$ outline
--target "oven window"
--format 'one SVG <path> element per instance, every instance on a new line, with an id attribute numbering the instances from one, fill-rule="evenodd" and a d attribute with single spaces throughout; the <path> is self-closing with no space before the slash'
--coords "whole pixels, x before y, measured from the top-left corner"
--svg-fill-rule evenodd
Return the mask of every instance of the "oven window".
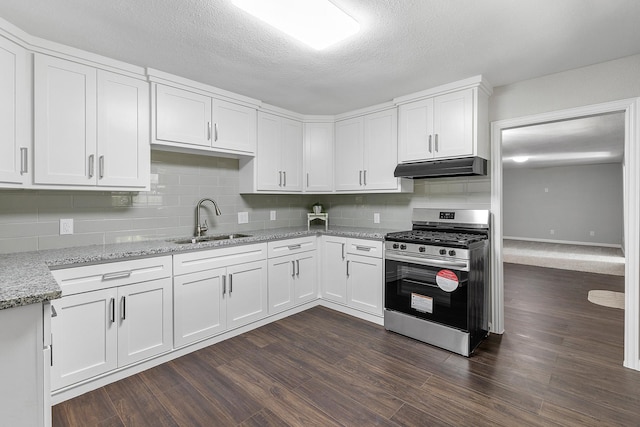
<path id="1" fill-rule="evenodd" d="M 385 308 L 412 315 L 421 318 L 464 330 L 468 329 L 468 315 L 467 304 L 468 278 L 466 272 L 449 270 L 445 275 L 449 276 L 453 273 L 459 282 L 457 288 L 449 293 L 438 286 L 436 276 L 444 269 L 397 261 L 385 260 Z"/>

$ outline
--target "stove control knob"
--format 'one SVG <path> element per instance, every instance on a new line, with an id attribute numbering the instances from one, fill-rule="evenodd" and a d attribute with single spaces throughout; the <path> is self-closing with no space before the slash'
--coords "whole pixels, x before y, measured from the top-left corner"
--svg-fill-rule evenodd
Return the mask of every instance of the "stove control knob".
<path id="1" fill-rule="evenodd" d="M 419 252 L 425 252 L 425 250 L 426 250 L 424 246 L 420 246 L 422 247 L 419 247 Z"/>
<path id="2" fill-rule="evenodd" d="M 399 244 L 395 243 L 392 245 L 393 249 L 397 249 L 399 248 Z"/>
<path id="3" fill-rule="evenodd" d="M 403 250 L 405 250 L 407 248 L 405 244 L 401 244 L 403 245 L 400 245 L 400 249 Z"/>
<path id="4" fill-rule="evenodd" d="M 457 253 L 453 250 L 450 250 L 449 253 L 450 256 L 455 256 L 456 254 Z"/>
<path id="5" fill-rule="evenodd" d="M 440 249 L 439 252 L 440 255 L 446 255 L 447 252 L 446 249 Z"/>

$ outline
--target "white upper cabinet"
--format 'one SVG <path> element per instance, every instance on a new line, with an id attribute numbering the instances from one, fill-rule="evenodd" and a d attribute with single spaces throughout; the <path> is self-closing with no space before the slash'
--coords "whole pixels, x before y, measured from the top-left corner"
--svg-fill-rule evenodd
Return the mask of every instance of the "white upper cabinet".
<path id="1" fill-rule="evenodd" d="M 304 123 L 304 172 L 303 176 L 305 192 L 329 192 L 333 190 L 333 175 L 334 165 L 333 161 L 334 147 L 334 123 Z"/>
<path id="2" fill-rule="evenodd" d="M 394 170 L 397 165 L 397 110 L 394 108 L 354 118 L 336 122 L 335 163 L 335 185 L 336 191 L 401 191 L 401 181 L 394 177 Z"/>
<path id="3" fill-rule="evenodd" d="M 240 159 L 240 191 L 244 193 L 275 192 L 293 192 L 298 193 L 302 191 L 303 134 L 301 122 L 288 118 L 260 111 L 258 115 L 258 141 L 256 159 Z"/>
<path id="4" fill-rule="evenodd" d="M 155 121 L 156 127 L 154 144 L 199 149 L 216 153 L 254 156 L 256 149 L 256 109 L 211 97 L 207 95 L 160 84 L 156 84 L 155 92 Z"/>
<path id="5" fill-rule="evenodd" d="M 438 94 L 439 87 L 416 95 L 419 100 L 411 101 L 411 95 L 395 101 L 399 103 L 399 131 L 398 154 L 400 162 L 411 162 L 425 160 L 474 156 L 489 158 L 490 151 L 488 129 L 488 99 L 491 89 L 477 77 L 459 83 L 467 88 L 456 90 L 455 83 L 442 88 L 442 94 Z"/>
<path id="6" fill-rule="evenodd" d="M 28 137 L 28 83 L 27 52 L 21 47 L 5 39 L 0 37 L 0 96 L 0 184 L 24 184 L 27 180 L 30 163 L 29 159 L 31 144 Z"/>
<path id="7" fill-rule="evenodd" d="M 36 55 L 34 71 L 34 183 L 39 184 L 132 190 L 148 188 L 149 184 L 148 89 L 144 81 L 100 70 L 81 64 L 44 55 Z"/>

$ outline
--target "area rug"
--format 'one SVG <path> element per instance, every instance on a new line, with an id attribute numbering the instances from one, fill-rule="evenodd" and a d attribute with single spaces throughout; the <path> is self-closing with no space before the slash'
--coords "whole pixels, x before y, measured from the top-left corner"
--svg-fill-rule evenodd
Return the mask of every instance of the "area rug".
<path id="1" fill-rule="evenodd" d="M 588 301 L 595 304 L 613 308 L 624 309 L 625 303 L 624 293 L 620 292 L 611 291 L 605 290 L 590 290 L 588 293 Z"/>

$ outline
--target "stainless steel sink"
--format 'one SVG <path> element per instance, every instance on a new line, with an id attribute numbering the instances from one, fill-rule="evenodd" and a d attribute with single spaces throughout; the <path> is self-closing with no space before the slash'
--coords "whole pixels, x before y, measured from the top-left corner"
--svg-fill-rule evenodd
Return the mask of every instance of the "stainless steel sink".
<path id="1" fill-rule="evenodd" d="M 228 240 L 248 237 L 252 237 L 250 235 L 238 233 L 229 234 L 215 235 L 208 236 L 194 237 L 182 239 L 172 240 L 174 243 L 181 244 L 192 244 L 206 242 L 211 241 Z"/>

